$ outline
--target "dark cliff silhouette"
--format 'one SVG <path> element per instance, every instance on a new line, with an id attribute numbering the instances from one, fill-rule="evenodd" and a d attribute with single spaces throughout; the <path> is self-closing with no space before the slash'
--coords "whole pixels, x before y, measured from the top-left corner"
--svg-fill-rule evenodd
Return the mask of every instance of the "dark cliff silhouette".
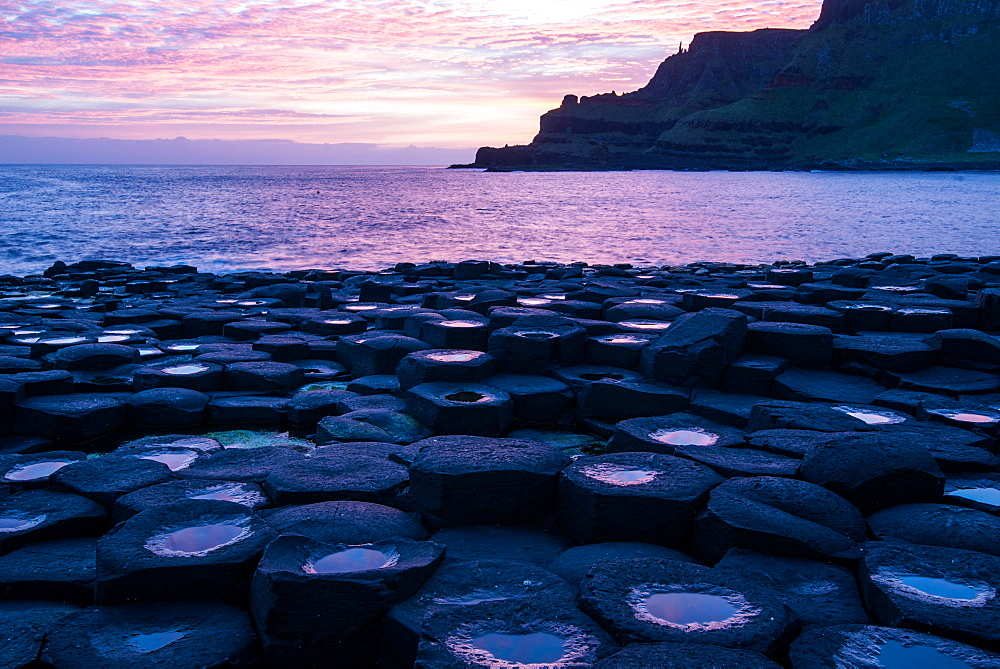
<path id="1" fill-rule="evenodd" d="M 1000 79 L 995 75 L 1000 48 L 1000 0 L 826 0 L 817 21 L 807 30 L 766 29 L 749 32 L 709 32 L 696 35 L 688 48 L 666 58 L 645 87 L 623 95 L 611 93 L 587 97 L 566 96 L 561 106 L 541 116 L 540 132 L 529 145 L 479 149 L 473 166 L 500 169 L 1000 169 Z"/>

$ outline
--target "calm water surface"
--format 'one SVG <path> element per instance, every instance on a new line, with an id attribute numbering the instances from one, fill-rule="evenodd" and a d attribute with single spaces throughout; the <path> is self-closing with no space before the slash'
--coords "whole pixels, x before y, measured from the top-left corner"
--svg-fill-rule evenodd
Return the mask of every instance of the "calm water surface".
<path id="1" fill-rule="evenodd" d="M 822 260 L 886 250 L 924 255 L 942 252 L 976 255 L 1000 253 L 1000 173 L 685 173 L 652 171 L 609 173 L 495 173 L 415 167 L 0 166 L 0 273 L 22 274 L 43 269 L 53 262 L 97 258 L 125 260 L 136 265 L 190 263 L 206 270 L 334 268 L 381 269 L 397 262 L 483 258 L 505 261 L 537 260 L 674 264 L 705 260 L 764 262 L 782 259 Z"/>

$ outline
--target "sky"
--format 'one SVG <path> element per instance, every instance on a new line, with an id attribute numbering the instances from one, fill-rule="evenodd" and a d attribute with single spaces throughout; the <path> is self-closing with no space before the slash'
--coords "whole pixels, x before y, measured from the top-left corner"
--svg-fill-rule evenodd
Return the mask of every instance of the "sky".
<path id="1" fill-rule="evenodd" d="M 0 137 L 0 150 L 11 149 L 10 137 L 72 138 L 77 151 L 83 139 L 140 140 L 275 140 L 287 149 L 287 143 L 345 146 L 369 145 L 384 151 L 424 146 L 446 151 L 528 142 L 537 131 L 539 115 L 559 104 L 563 95 L 635 90 L 647 82 L 659 63 L 699 31 L 809 26 L 819 13 L 820 0 L 761 0 L 751 6 L 732 0 L 141 0 L 0 0 Z M 148 141 L 117 146 L 149 147 Z M 233 144 L 194 144 L 218 148 Z"/>

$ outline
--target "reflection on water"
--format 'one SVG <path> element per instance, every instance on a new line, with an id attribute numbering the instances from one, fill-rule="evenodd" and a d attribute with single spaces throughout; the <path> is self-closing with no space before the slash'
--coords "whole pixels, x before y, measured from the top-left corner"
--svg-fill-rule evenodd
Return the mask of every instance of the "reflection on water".
<path id="1" fill-rule="evenodd" d="M 474 638 L 471 643 L 476 649 L 483 650 L 499 660 L 512 663 L 529 665 L 536 664 L 551 664 L 559 661 L 565 655 L 565 640 L 555 635 L 541 632 L 526 634 L 509 634 L 493 633 Z"/>
<path id="2" fill-rule="evenodd" d="M 719 436 L 697 428 L 675 430 L 665 429 L 652 432 L 649 436 L 654 440 L 665 444 L 677 446 L 693 445 L 694 446 L 707 446 L 715 443 L 719 440 Z"/>
<path id="3" fill-rule="evenodd" d="M 330 554 L 319 559 L 309 561 L 302 569 L 308 573 L 325 574 L 334 574 L 369 571 L 394 565 L 398 560 L 398 555 L 369 548 L 356 547 Z"/>
<path id="4" fill-rule="evenodd" d="M 705 625 L 713 623 L 725 623 L 731 620 L 739 609 L 722 596 L 701 593 L 679 592 L 653 594 L 644 600 L 645 610 L 651 617 L 676 625 Z"/>
<path id="5" fill-rule="evenodd" d="M 912 645 L 905 645 L 897 641 L 887 640 L 879 645 L 879 650 L 876 659 L 878 666 L 888 669 L 971 669 L 971 665 L 943 653 L 934 647 L 916 644 Z"/>
<path id="6" fill-rule="evenodd" d="M 961 488 L 947 492 L 946 496 L 958 497 L 967 499 L 984 504 L 996 506 L 1000 506 L 1000 489 L 989 487 L 983 487 L 981 488 Z"/>
<path id="7" fill-rule="evenodd" d="M 26 518 L 20 517 L 0 517 L 0 532 L 16 532 L 25 530 L 40 524 L 44 521 L 45 515 L 38 516 Z"/>
<path id="8" fill-rule="evenodd" d="M 138 634 L 131 637 L 127 640 L 129 646 L 141 653 L 149 653 L 160 649 L 186 636 L 184 632 L 171 631 L 173 632 L 165 632 L 142 634 Z"/>
<path id="9" fill-rule="evenodd" d="M 216 523 L 186 527 L 161 534 L 150 538 L 146 544 L 146 548 L 152 552 L 160 555 L 177 556 L 200 556 L 241 540 L 251 533 L 239 523 L 233 523 Z"/>
<path id="10" fill-rule="evenodd" d="M 662 265 L 701 261 L 753 262 L 786 259 L 818 260 L 860 256 L 882 249 L 921 255 L 943 251 L 976 256 L 1000 252 L 997 219 L 985 203 L 1000 200 L 1000 173 L 691 173 L 663 171 L 489 174 L 477 171 L 398 167 L 24 166 L 0 166 L 0 194 L 4 194 L 5 272 L 24 274 L 43 269 L 56 259 L 117 258 L 142 266 L 186 261 L 208 271 L 268 268 L 285 270 L 319 267 L 382 269 L 402 260 L 417 262 L 479 258 L 518 262 L 526 259 Z M 52 178 L 74 185 L 53 192 Z M 136 193 L 143 193 L 142 206 L 135 205 Z"/>
<path id="11" fill-rule="evenodd" d="M 67 461 L 46 461 L 17 466 L 8 471 L 4 476 L 5 479 L 12 481 L 29 481 L 48 477 L 56 471 L 71 463 Z"/>
<path id="12" fill-rule="evenodd" d="M 981 593 L 975 588 L 941 578 L 914 576 L 902 576 L 899 580 L 906 586 L 925 594 L 946 599 L 975 600 Z"/>

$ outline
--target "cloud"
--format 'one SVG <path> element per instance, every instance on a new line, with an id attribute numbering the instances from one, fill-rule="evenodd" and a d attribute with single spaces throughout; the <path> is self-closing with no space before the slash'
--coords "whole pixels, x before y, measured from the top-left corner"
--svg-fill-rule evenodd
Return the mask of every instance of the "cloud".
<path id="1" fill-rule="evenodd" d="M 820 2 L 768 0 L 751 8 L 728 0 L 544 0 L 233 0 L 0 0 L 0 123 L 10 126 L 76 127 L 77 134 L 118 132 L 125 136 L 144 128 L 148 136 L 157 136 L 160 128 L 185 125 L 214 128 L 224 137 L 255 137 L 263 126 L 283 128 L 279 136 L 314 142 L 366 141 L 401 144 L 426 141 L 442 147 L 525 141 L 536 132 L 538 115 L 558 103 L 564 93 L 592 94 L 610 90 L 632 90 L 644 85 L 662 59 L 701 30 L 806 27 L 818 14 Z"/>

